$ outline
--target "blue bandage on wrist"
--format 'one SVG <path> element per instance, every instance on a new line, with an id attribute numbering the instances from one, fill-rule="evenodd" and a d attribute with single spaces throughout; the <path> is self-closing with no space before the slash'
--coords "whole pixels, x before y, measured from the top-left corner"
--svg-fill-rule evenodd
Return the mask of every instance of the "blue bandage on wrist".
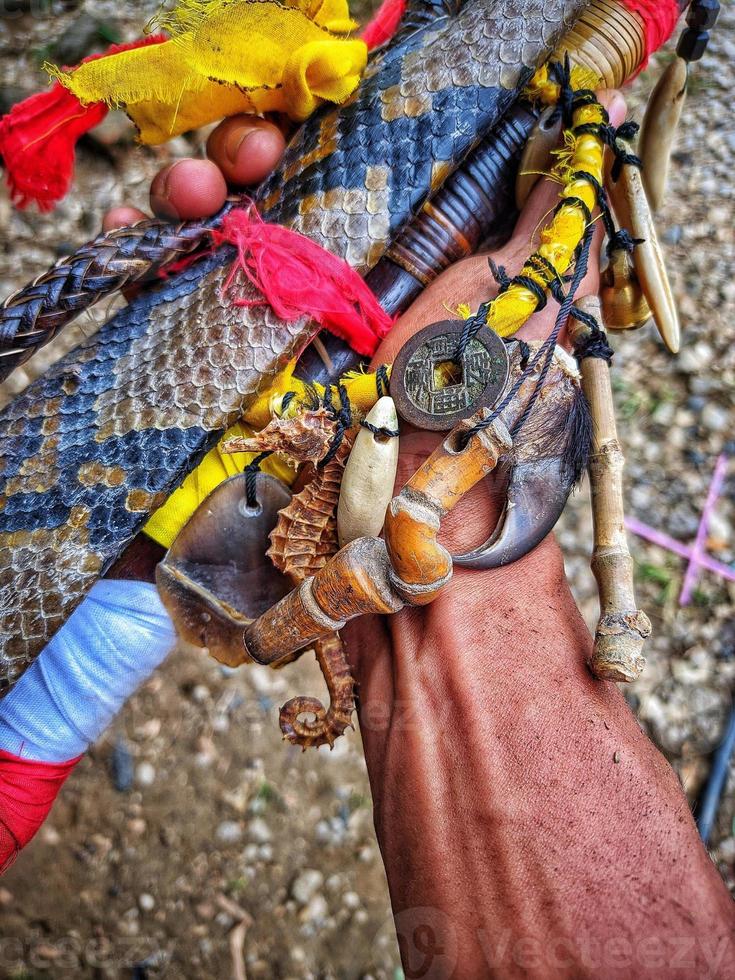
<path id="1" fill-rule="evenodd" d="M 101 579 L 0 704 L 0 749 L 24 758 L 47 762 L 63 762 L 80 755 L 100 736 L 127 699 L 169 653 L 175 642 L 175 631 L 154 586 L 148 583 Z"/>

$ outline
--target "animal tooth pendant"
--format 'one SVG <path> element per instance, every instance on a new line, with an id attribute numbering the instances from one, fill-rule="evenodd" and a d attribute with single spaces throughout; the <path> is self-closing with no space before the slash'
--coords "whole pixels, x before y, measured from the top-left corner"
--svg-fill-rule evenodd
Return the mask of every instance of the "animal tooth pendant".
<path id="1" fill-rule="evenodd" d="M 632 260 L 625 248 L 619 248 L 611 252 L 609 264 L 602 275 L 600 294 L 606 328 L 614 330 L 627 330 L 639 328 L 646 324 L 651 317 L 651 312 L 634 270 Z"/>
<path id="2" fill-rule="evenodd" d="M 643 163 L 642 180 L 651 208 L 655 214 L 663 206 L 671 155 L 679 122 L 686 98 L 688 71 L 687 61 L 677 56 L 666 68 L 650 96 L 643 121 L 639 138 L 639 155 Z"/>
<path id="3" fill-rule="evenodd" d="M 515 188 L 515 199 L 518 210 L 522 209 L 540 177 L 552 169 L 553 152 L 559 145 L 561 137 L 561 116 L 556 112 L 555 107 L 549 107 L 541 115 L 534 126 L 522 153 Z"/>
<path id="4" fill-rule="evenodd" d="M 608 158 L 608 177 L 606 184 L 619 224 L 630 232 L 633 238 L 639 240 L 633 253 L 635 271 L 648 304 L 654 321 L 669 352 L 676 354 L 680 348 L 680 326 L 677 312 L 654 222 L 644 188 L 639 167 L 625 164 L 617 182 L 611 179 L 609 169 L 611 163 Z M 620 139 L 618 144 L 631 154 L 631 147 Z"/>
<path id="5" fill-rule="evenodd" d="M 360 429 L 347 462 L 342 482 L 337 513 L 337 529 L 340 548 L 359 537 L 368 536 L 378 537 L 381 532 L 387 508 L 392 498 L 397 468 L 399 447 L 398 430 L 398 418 L 394 401 L 390 396 L 384 396 L 377 401 L 365 419 L 366 426 Z M 370 427 L 381 432 L 372 431 Z"/>

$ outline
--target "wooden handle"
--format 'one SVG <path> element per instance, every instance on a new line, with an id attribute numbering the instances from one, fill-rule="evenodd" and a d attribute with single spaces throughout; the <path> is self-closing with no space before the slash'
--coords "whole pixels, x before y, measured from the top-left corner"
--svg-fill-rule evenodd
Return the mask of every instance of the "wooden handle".
<path id="1" fill-rule="evenodd" d="M 386 515 L 385 539 L 393 571 L 392 583 L 403 600 L 413 605 L 423 605 L 431 602 L 452 575 L 452 555 L 436 540 L 441 520 L 471 488 L 494 469 L 499 458 L 511 448 L 512 440 L 503 422 L 499 418 L 464 445 L 466 434 L 482 415 L 477 415 L 459 423 L 420 468 L 392 502 Z"/>
<path id="2" fill-rule="evenodd" d="M 589 665 L 595 676 L 605 679 L 630 682 L 639 676 L 645 664 L 642 651 L 645 640 L 651 633 L 651 625 L 647 615 L 636 607 L 633 577 L 634 566 L 628 547 L 624 523 L 623 482 L 624 456 L 618 440 L 609 367 L 604 359 L 588 356 L 581 361 L 582 386 L 590 407 L 593 423 L 593 441 L 589 469 L 594 529 L 594 548 L 591 566 L 598 584 L 600 599 L 600 615 Z M 572 317 L 568 332 L 575 345 L 591 332 L 588 326 Z M 579 301 L 578 306 L 601 321 L 601 309 L 598 297 L 587 297 Z"/>

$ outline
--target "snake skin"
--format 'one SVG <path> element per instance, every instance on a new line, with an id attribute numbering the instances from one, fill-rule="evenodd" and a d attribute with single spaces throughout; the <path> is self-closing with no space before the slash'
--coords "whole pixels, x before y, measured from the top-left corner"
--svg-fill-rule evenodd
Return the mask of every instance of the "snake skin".
<path id="1" fill-rule="evenodd" d="M 264 305 L 243 310 L 222 299 L 221 289 L 233 252 L 225 248 L 144 293 L 16 398 L 0 416 L 0 694 L 6 692 L 156 509 L 284 364 L 311 340 L 313 327 L 307 319 L 285 324 Z M 373 61 L 356 96 L 343 108 L 322 111 L 303 125 L 289 145 L 280 168 L 261 188 L 256 198 L 264 216 L 306 234 L 365 274 L 378 260 L 392 240 L 515 100 L 519 87 L 587 4 L 578 0 L 467 0 L 457 15 L 434 16 L 426 27 L 402 32 L 396 43 Z"/>

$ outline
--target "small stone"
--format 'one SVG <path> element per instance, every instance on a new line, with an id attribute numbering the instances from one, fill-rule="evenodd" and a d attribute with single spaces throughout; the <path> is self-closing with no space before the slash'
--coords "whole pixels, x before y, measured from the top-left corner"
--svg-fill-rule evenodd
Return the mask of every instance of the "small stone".
<path id="1" fill-rule="evenodd" d="M 191 692 L 191 697 L 193 701 L 200 704 L 204 703 L 209 699 L 210 693 L 208 688 L 205 685 L 199 684 L 194 686 Z"/>
<path id="2" fill-rule="evenodd" d="M 0 887 L 0 908 L 7 908 L 13 901 L 13 895 L 8 889 L 4 887 Z"/>
<path id="3" fill-rule="evenodd" d="M 61 835 L 52 824 L 48 824 L 43 827 L 41 834 L 43 842 L 50 846 L 54 846 L 58 845 L 61 839 Z"/>
<path id="4" fill-rule="evenodd" d="M 258 844 L 262 844 L 269 843 L 272 838 L 272 834 L 268 825 L 264 819 L 258 817 L 250 821 L 248 828 L 248 836 L 250 840 Z"/>
<path id="5" fill-rule="evenodd" d="M 137 784 L 142 787 L 149 787 L 155 782 L 156 774 L 155 768 L 150 762 L 143 761 L 138 764 L 135 769 L 135 780 Z"/>
<path id="6" fill-rule="evenodd" d="M 113 784 L 118 792 L 126 792 L 131 789 L 134 781 L 134 769 L 133 758 L 126 740 L 119 736 L 115 741 L 110 759 L 110 768 Z"/>
<path id="7" fill-rule="evenodd" d="M 61 953 L 60 949 L 49 944 L 41 943 L 34 947 L 34 953 L 41 958 L 48 960 L 53 960 L 58 958 Z"/>
<path id="8" fill-rule="evenodd" d="M 304 869 L 298 877 L 294 881 L 291 888 L 291 894 L 294 899 L 302 905 L 306 905 L 310 900 L 322 886 L 324 882 L 324 876 L 320 871 L 313 869 Z"/>
<path id="9" fill-rule="evenodd" d="M 343 901 L 345 907 L 351 910 L 355 910 L 360 907 L 361 903 L 359 895 L 356 892 L 350 891 L 344 894 Z"/>
<path id="10" fill-rule="evenodd" d="M 701 414 L 701 422 L 704 427 L 713 432 L 720 433 L 728 431 L 731 427 L 731 419 L 730 414 L 726 409 L 711 401 L 705 404 Z"/>
<path id="11" fill-rule="evenodd" d="M 132 834 L 139 835 L 143 834 L 147 828 L 147 824 L 145 820 L 141 818 L 135 818 L 128 821 L 127 827 Z"/>
<path id="12" fill-rule="evenodd" d="M 150 893 L 142 893 L 138 898 L 138 904 L 141 910 L 145 912 L 151 912 L 155 906 L 155 899 Z"/>
<path id="13" fill-rule="evenodd" d="M 235 821 L 227 820 L 220 823 L 216 829 L 215 834 L 216 839 L 222 844 L 229 845 L 239 842 L 242 836 L 242 829 L 239 823 Z"/>
<path id="14" fill-rule="evenodd" d="M 317 893 L 309 901 L 300 916 L 302 921 L 315 922 L 322 922 L 328 917 L 329 911 L 327 902 L 323 895 Z"/>
<path id="15" fill-rule="evenodd" d="M 674 225 L 665 229 L 661 234 L 661 239 L 664 244 L 673 246 L 678 245 L 682 237 L 682 229 L 680 225 Z"/>
<path id="16" fill-rule="evenodd" d="M 687 374 L 695 374 L 709 370 L 713 356 L 712 348 L 705 341 L 701 341 L 689 347 L 685 346 L 678 356 L 675 363 L 675 367 L 680 371 Z"/>
<path id="17" fill-rule="evenodd" d="M 670 426 L 673 421 L 675 413 L 675 406 L 673 402 L 669 401 L 662 401 L 656 408 L 651 417 L 653 422 L 666 427 Z"/>

